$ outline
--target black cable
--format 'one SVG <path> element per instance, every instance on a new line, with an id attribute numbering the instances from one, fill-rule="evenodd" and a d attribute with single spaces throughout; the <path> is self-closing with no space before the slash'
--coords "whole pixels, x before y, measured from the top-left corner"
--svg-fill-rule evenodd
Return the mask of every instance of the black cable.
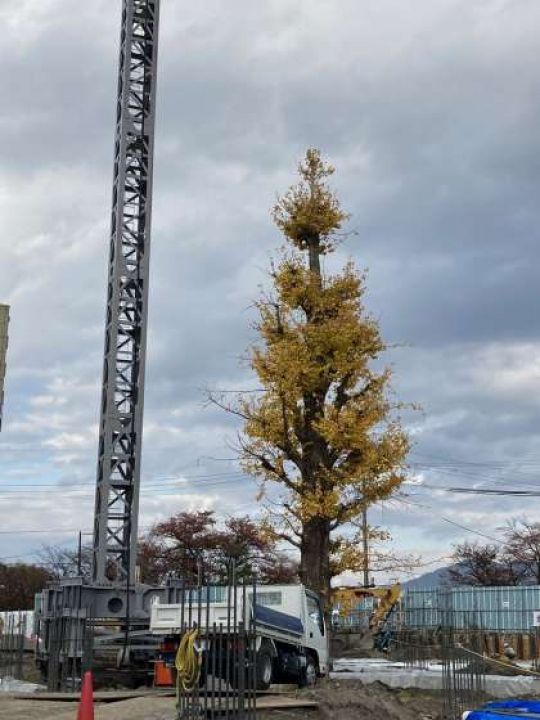
<path id="1" fill-rule="evenodd" d="M 445 522 L 455 526 L 461 529 L 497 543 L 503 544 L 505 541 L 500 538 L 495 538 L 472 528 L 460 524 L 435 512 L 434 509 L 431 505 L 426 505 L 396 497 L 392 499 L 397 502 L 401 502 L 405 504 L 412 505 L 422 508 L 428 509 L 434 513 L 437 517 Z"/>

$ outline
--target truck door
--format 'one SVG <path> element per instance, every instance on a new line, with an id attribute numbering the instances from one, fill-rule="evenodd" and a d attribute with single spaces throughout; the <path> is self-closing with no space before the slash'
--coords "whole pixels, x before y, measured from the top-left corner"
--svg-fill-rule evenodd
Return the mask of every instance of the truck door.
<path id="1" fill-rule="evenodd" d="M 325 627 L 324 616 L 320 599 L 316 594 L 306 590 L 306 647 L 313 649 L 318 653 L 320 672 L 324 674 L 327 672 L 328 654 L 328 640 Z"/>

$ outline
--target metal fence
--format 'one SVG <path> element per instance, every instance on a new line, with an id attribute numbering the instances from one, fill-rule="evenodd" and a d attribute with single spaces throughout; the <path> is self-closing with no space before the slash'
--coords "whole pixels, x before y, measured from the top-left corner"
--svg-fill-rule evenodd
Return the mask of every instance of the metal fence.
<path id="1" fill-rule="evenodd" d="M 178 709 L 178 719 L 184 720 L 201 717 L 252 720 L 256 717 L 257 662 L 255 622 L 252 610 L 256 603 L 257 591 L 255 584 L 246 581 L 236 582 L 233 574 L 228 584 L 223 586 L 195 586 L 180 594 L 180 618 L 179 647 L 174 658 L 176 674 Z M 215 612 L 217 603 L 220 613 Z"/>
<path id="2" fill-rule="evenodd" d="M 488 698 L 486 691 L 486 676 L 489 671 L 490 661 L 485 655 L 484 632 L 471 631 L 466 634 L 456 635 L 452 629 L 439 627 L 436 633 L 428 629 L 414 630 L 388 631 L 392 637 L 388 650 L 390 659 L 402 663 L 406 668 L 428 670 L 442 673 L 441 714 L 443 720 L 460 720 L 464 712 L 481 706 Z"/>
<path id="3" fill-rule="evenodd" d="M 391 619 L 392 627 L 419 628 L 437 628 L 448 624 L 447 612 L 451 612 L 451 626 L 457 629 L 477 628 L 502 632 L 528 632 L 535 624 L 536 615 L 540 613 L 540 586 L 519 586 L 517 587 L 461 587 L 405 590 Z M 373 599 L 369 605 L 364 601 L 350 612 L 343 614 L 336 611 L 332 619 L 333 625 L 339 629 L 361 629 L 366 625 L 373 610 Z"/>
<path id="4" fill-rule="evenodd" d="M 149 633 L 148 623 L 142 628 L 140 621 L 128 622 L 124 619 L 91 618 L 89 608 L 79 607 L 75 610 L 59 607 L 57 612 L 39 620 L 40 650 L 36 657 L 49 691 L 77 691 L 85 672 L 92 669 L 96 687 L 106 687 L 112 684 L 126 686 L 149 684 L 176 686 L 179 719 L 186 720 L 203 717 L 236 720 L 255 720 L 258 669 L 254 611 L 258 596 L 255 582 L 237 579 L 233 563 L 228 583 L 204 585 L 200 579 L 192 583 L 179 581 L 174 590 L 179 621 L 175 635 L 161 638 Z"/>
<path id="5" fill-rule="evenodd" d="M 404 591 L 395 620 L 401 627 L 416 628 L 434 628 L 450 624 L 455 629 L 476 628 L 500 632 L 528 632 L 535 626 L 537 613 L 540 613 L 540 586 L 507 587 L 462 587 L 410 590 Z"/>
<path id="6" fill-rule="evenodd" d="M 458 645 L 452 632 L 445 631 L 442 636 L 441 648 L 442 652 L 442 715 L 444 720 L 457 720 L 462 717 L 464 712 L 479 707 L 487 699 L 486 690 L 486 678 L 487 666 L 482 654 L 483 641 L 481 635 L 471 634 L 468 638 L 468 647 Z"/>
<path id="7" fill-rule="evenodd" d="M 392 661 L 402 662 L 406 667 L 426 669 L 433 663 L 440 662 L 442 654 L 441 649 L 440 637 L 434 637 L 433 634 L 414 631 L 398 631 L 386 629 L 377 636 L 380 641 L 375 643 L 375 647 L 383 650 Z"/>
<path id="8" fill-rule="evenodd" d="M 33 649 L 32 630 L 28 613 L 22 612 L 6 612 L 0 613 L 0 679 L 35 680 L 32 671 L 33 667 Z"/>
<path id="9" fill-rule="evenodd" d="M 41 639 L 42 643 L 47 643 L 48 653 L 38 656 L 38 664 L 49 691 L 77 691 L 81 685 L 81 679 L 86 671 L 94 669 L 94 637 L 95 631 L 94 622 L 90 619 L 73 618 L 64 615 L 60 615 L 49 620 L 42 630 L 43 634 Z"/>
<path id="10" fill-rule="evenodd" d="M 471 631 L 466 634 L 460 633 L 459 638 L 450 628 L 439 628 L 435 633 L 429 629 L 415 630 L 388 631 L 392 637 L 388 650 L 390 659 L 402 663 L 406 668 L 428 670 L 442 673 L 441 713 L 443 720 L 459 720 L 465 711 L 479 707 L 487 700 L 486 687 L 486 675 L 489 670 L 489 660 L 484 655 L 484 632 Z"/>
<path id="11" fill-rule="evenodd" d="M 512 661 L 527 660 L 537 671 L 540 663 L 540 636 L 538 622 L 540 603 L 540 586 L 529 587 L 477 587 L 441 588 L 434 590 L 409 590 L 404 593 L 397 612 L 391 620 L 391 631 L 394 637 L 392 653 L 401 653 L 404 663 L 425 667 L 435 660 L 442 664 L 442 712 L 444 720 L 454 720 L 461 717 L 463 712 L 479 706 L 486 700 L 486 674 L 519 674 L 524 671 Z"/>

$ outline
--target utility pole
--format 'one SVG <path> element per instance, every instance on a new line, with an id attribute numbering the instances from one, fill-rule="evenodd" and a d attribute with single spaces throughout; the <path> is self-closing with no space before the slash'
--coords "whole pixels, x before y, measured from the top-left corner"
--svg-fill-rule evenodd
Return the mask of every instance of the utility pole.
<path id="1" fill-rule="evenodd" d="M 367 507 L 365 504 L 362 511 L 362 526 L 363 548 L 363 584 L 366 589 L 370 584 L 369 575 L 369 528 L 367 520 Z"/>
<path id="2" fill-rule="evenodd" d="M 4 383 L 6 368 L 6 360 L 8 341 L 9 308 L 10 307 L 6 305 L 0 304 L 0 431 L 2 427 L 3 404 L 4 394 Z"/>
<path id="3" fill-rule="evenodd" d="M 80 576 L 82 575 L 82 533 L 83 532 L 79 531 L 78 536 L 78 540 L 77 563 L 77 575 Z"/>

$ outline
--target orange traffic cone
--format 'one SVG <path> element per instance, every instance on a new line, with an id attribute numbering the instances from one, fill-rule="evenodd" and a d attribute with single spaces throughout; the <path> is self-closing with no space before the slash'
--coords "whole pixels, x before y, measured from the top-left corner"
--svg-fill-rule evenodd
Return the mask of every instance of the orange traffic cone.
<path id="1" fill-rule="evenodd" d="M 84 675 L 78 712 L 77 716 L 77 720 L 94 720 L 94 709 L 93 692 L 92 673 L 88 670 Z"/>

